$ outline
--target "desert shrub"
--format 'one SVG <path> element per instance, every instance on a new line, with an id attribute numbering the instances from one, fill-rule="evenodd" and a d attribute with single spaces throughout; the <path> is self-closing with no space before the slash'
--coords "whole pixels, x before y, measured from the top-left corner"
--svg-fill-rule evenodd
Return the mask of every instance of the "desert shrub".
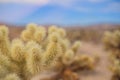
<path id="1" fill-rule="evenodd" d="M 112 80 L 120 80 L 120 30 L 115 30 L 117 31 L 109 32 L 105 32 L 103 40 L 105 47 L 105 49 L 109 51 L 110 55 L 111 66 L 110 69 L 113 73 L 113 75 Z"/>
<path id="2" fill-rule="evenodd" d="M 104 26 L 100 25 L 102 26 L 97 27 L 99 26 L 91 27 L 93 26 L 85 27 L 76 27 L 72 28 L 74 27 L 66 28 L 67 34 L 67 35 L 70 41 L 71 40 L 73 42 L 77 40 L 79 40 L 87 42 L 101 43 L 101 41 L 103 37 L 105 31 L 111 31 L 120 30 L 120 26 L 119 25 L 117 26 L 107 26 L 107 28 L 104 24 Z"/>
<path id="3" fill-rule="evenodd" d="M 1 26 L 0 29 L 0 79 L 3 80 L 29 80 L 36 75 L 37 75 L 45 71 L 54 71 L 59 73 L 58 78 L 61 78 L 65 80 L 77 80 L 78 78 L 77 74 L 73 72 L 80 70 L 93 70 L 94 66 L 94 59 L 85 55 L 80 55 L 76 54 L 78 49 L 81 44 L 79 41 L 74 42 L 76 43 L 71 43 L 69 39 L 66 36 L 66 32 L 64 29 L 56 27 L 57 26 L 52 26 L 47 30 L 45 27 L 39 26 L 35 24 L 28 24 L 26 28 L 22 32 L 20 36 L 20 37 L 11 40 L 10 42 L 8 35 L 8 28 L 4 26 Z"/>
<path id="4" fill-rule="evenodd" d="M 86 29 L 81 29 L 77 28 L 79 29 L 68 29 L 67 32 L 68 38 L 73 42 L 77 40 L 88 41 L 96 43 L 99 43 L 102 36 L 102 33 L 100 31 L 94 30 L 90 29 L 92 30 Z"/>

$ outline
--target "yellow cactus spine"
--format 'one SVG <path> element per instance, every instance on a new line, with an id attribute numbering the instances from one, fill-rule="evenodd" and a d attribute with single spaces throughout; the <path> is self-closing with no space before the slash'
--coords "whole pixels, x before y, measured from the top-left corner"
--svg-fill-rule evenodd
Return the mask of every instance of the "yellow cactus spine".
<path id="1" fill-rule="evenodd" d="M 85 69 L 92 70 L 94 69 L 94 63 L 95 63 L 93 58 L 90 57 L 86 55 L 79 55 L 81 56 L 76 56 L 74 59 L 74 63 L 72 64 L 78 64 L 78 65 L 81 69 Z"/>
<path id="2" fill-rule="evenodd" d="M 112 80 L 119 80 L 120 78 L 120 30 L 115 30 L 117 31 L 109 32 L 105 32 L 103 39 L 104 44 L 106 49 L 108 50 L 110 54 L 110 58 L 111 64 L 110 69 L 113 73 Z"/>
<path id="3" fill-rule="evenodd" d="M 0 52 L 0 78 L 4 78 L 6 75 L 10 73 L 10 68 L 11 70 L 10 65 L 11 64 L 8 57 L 4 55 Z"/>
<path id="4" fill-rule="evenodd" d="M 119 46 L 120 42 L 120 31 L 116 30 L 118 31 L 112 32 L 107 32 L 109 31 L 105 32 L 103 39 L 104 45 L 105 43 L 105 48 L 111 50 L 109 49 L 113 47 L 114 48 Z"/>
<path id="5" fill-rule="evenodd" d="M 12 41 L 11 50 L 11 57 L 14 61 L 19 62 L 21 62 L 25 60 L 24 56 L 25 54 L 25 50 L 24 43 L 19 39 L 15 39 Z"/>
<path id="6" fill-rule="evenodd" d="M 50 34 L 54 32 L 57 32 L 58 30 L 58 28 L 54 25 L 52 26 L 50 26 L 48 30 L 49 35 Z"/>
<path id="7" fill-rule="evenodd" d="M 108 42 L 108 37 L 111 37 L 111 32 L 106 31 L 104 34 L 103 42 L 104 40 L 104 42 Z"/>
<path id="8" fill-rule="evenodd" d="M 81 57 L 81 55 L 77 57 L 79 58 L 77 59 L 75 59 L 77 55 L 75 54 L 77 51 L 80 45 L 80 42 L 75 42 L 71 48 L 71 42 L 66 37 L 66 33 L 64 29 L 56 27 L 57 26 L 52 26 L 46 31 L 47 29 L 44 27 L 38 26 L 35 24 L 28 24 L 24 31 L 21 34 L 20 39 L 18 38 L 12 40 L 11 44 L 9 44 L 8 33 L 8 31 L 6 27 L 0 27 L 0 51 L 1 49 L 0 58 L 0 80 L 29 80 L 33 78 L 34 76 L 38 75 L 43 71 L 57 71 L 57 73 L 63 73 L 62 75 L 64 76 L 64 72 L 66 72 L 68 68 L 70 69 L 70 73 L 72 74 L 73 80 L 77 79 L 76 75 L 73 74 L 73 71 L 80 69 L 83 69 L 83 67 L 91 69 L 93 67 L 92 62 L 93 64 L 93 59 L 90 58 L 85 56 Z M 116 38 L 115 41 L 117 41 L 120 39 Z M 118 31 L 116 34 L 118 35 Z M 119 53 L 119 51 L 116 52 Z M 68 77 L 67 79 L 69 79 Z"/>
<path id="9" fill-rule="evenodd" d="M 22 80 L 15 74 L 10 74 L 6 76 L 3 80 Z"/>
<path id="10" fill-rule="evenodd" d="M 8 68 L 8 67 L 10 63 L 9 58 L 8 57 L 4 55 L 0 52 L 0 65 L 1 65 Z"/>
<path id="11" fill-rule="evenodd" d="M 72 50 L 68 50 L 64 55 L 62 59 L 62 62 L 66 65 L 70 65 L 72 63 L 75 56 L 74 52 Z"/>
<path id="12" fill-rule="evenodd" d="M 46 31 L 44 27 L 38 27 L 38 28 L 34 34 L 34 40 L 39 43 L 43 42 L 42 41 L 46 36 Z"/>
<path id="13" fill-rule="evenodd" d="M 7 67 L 5 67 L 1 65 L 0 66 L 0 78 L 2 78 L 6 76 L 9 72 L 6 68 Z"/>
<path id="14" fill-rule="evenodd" d="M 75 54 L 76 53 L 81 44 L 80 41 L 77 41 L 73 44 L 72 49 Z"/>
<path id="15" fill-rule="evenodd" d="M 64 29 L 60 28 L 59 30 L 58 28 L 58 32 L 62 38 L 65 38 L 66 37 L 66 33 Z"/>
<path id="16" fill-rule="evenodd" d="M 37 25 L 35 24 L 28 24 L 26 30 L 24 30 L 21 34 L 21 39 L 23 39 L 25 41 L 33 40 L 33 37 L 36 30 Z"/>
<path id="17" fill-rule="evenodd" d="M 70 42 L 66 39 L 61 39 L 60 43 L 63 53 L 64 54 L 67 50 L 68 48 L 69 50 Z"/>
<path id="18" fill-rule="evenodd" d="M 12 63 L 11 66 L 11 70 L 17 74 L 21 77 L 21 75 L 23 79 L 24 77 L 25 72 L 24 74 L 25 62 L 26 64 L 25 59 L 25 53 L 26 55 L 25 47 L 23 41 L 17 38 L 18 39 L 14 39 L 12 42 L 11 47 L 10 53 L 11 52 L 10 58 Z"/>
<path id="19" fill-rule="evenodd" d="M 120 31 L 118 30 L 117 29 L 114 33 L 113 39 L 113 43 L 115 47 L 119 47 L 120 43 Z"/>
<path id="20" fill-rule="evenodd" d="M 26 57 L 26 61 L 27 61 L 26 65 L 28 65 L 26 67 L 28 71 L 29 72 L 33 75 L 34 75 L 41 72 L 42 69 L 41 68 L 42 64 L 41 66 L 41 60 L 43 53 L 43 52 L 40 45 L 33 41 L 32 41 L 28 43 L 32 46 L 30 46 L 27 52 L 28 53 L 27 56 L 29 57 Z M 31 45 L 31 44 L 32 44 L 33 45 Z"/>
<path id="21" fill-rule="evenodd" d="M 60 56 L 62 52 L 61 47 L 59 43 L 59 35 L 56 33 L 52 33 L 49 37 L 50 42 L 48 44 L 46 52 L 45 51 L 44 55 L 42 59 L 44 67 L 50 67 L 50 65 L 54 63 L 56 59 Z"/>
<path id="22" fill-rule="evenodd" d="M 9 52 L 9 47 L 10 47 L 9 43 L 8 34 L 8 28 L 5 26 L 1 26 L 0 29 L 0 47 L 1 51 L 3 54 L 8 56 Z"/>
<path id="23" fill-rule="evenodd" d="M 21 33 L 21 39 L 24 41 L 28 41 L 32 38 L 31 37 L 30 35 L 31 35 L 29 31 L 25 30 Z"/>
<path id="24" fill-rule="evenodd" d="M 34 33 L 36 30 L 37 25 L 33 23 L 29 24 L 28 24 L 26 28 L 28 31 L 29 29 L 29 31 Z"/>

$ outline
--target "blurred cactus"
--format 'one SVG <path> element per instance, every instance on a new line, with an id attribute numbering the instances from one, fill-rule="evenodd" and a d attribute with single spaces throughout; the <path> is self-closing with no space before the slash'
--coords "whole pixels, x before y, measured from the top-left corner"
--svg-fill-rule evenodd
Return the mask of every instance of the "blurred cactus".
<path id="1" fill-rule="evenodd" d="M 44 27 L 39 27 L 36 31 L 34 35 L 34 40 L 35 40 L 39 43 L 43 42 L 42 41 L 46 36 L 46 31 Z"/>
<path id="2" fill-rule="evenodd" d="M 81 44 L 79 41 L 76 41 L 72 47 L 73 52 L 76 53 Z"/>
<path id="3" fill-rule="evenodd" d="M 10 74 L 6 76 L 3 80 L 22 80 L 15 74 Z"/>
<path id="4" fill-rule="evenodd" d="M 76 69 L 81 70 L 83 70 L 79 68 L 86 67 L 91 70 L 92 70 L 94 63 L 93 65 L 94 60 L 87 56 L 84 57 L 80 55 L 79 57 L 77 54 L 76 54 L 81 44 L 79 41 L 76 42 L 72 44 L 66 36 L 66 32 L 64 29 L 56 27 L 57 26 L 52 26 L 48 28 L 48 32 L 46 28 L 41 26 L 37 26 L 36 24 L 28 24 L 25 30 L 23 30 L 20 36 L 20 38 L 13 39 L 11 43 L 9 40 L 8 35 L 8 29 L 4 26 L 0 27 L 0 51 L 1 49 L 0 56 L 0 79 L 5 80 L 29 80 L 36 75 L 37 75 L 43 72 L 44 71 L 51 70 L 55 71 L 55 69 L 60 69 L 56 71 L 61 72 L 61 75 L 70 77 L 71 78 L 62 78 L 65 80 L 70 79 L 74 80 L 78 80 L 78 78 L 77 74 L 72 71 L 75 71 Z M 67 72 L 66 71 L 67 68 L 71 69 L 71 70 Z M 71 76 L 69 75 L 68 72 L 69 72 L 73 75 Z M 73 65 L 75 66 L 70 66 Z M 74 67 L 77 66 L 76 68 Z"/>
<path id="5" fill-rule="evenodd" d="M 35 37 L 33 37 L 36 30 L 37 25 L 35 24 L 28 24 L 25 30 L 21 33 L 21 37 L 24 41 L 28 41 L 33 39 Z"/>
<path id="6" fill-rule="evenodd" d="M 9 43 L 8 35 L 9 31 L 8 33 L 8 28 L 5 26 L 1 26 L 0 29 L 0 48 L 2 53 L 8 56 L 10 52 L 9 51 L 10 44 Z"/>
<path id="7" fill-rule="evenodd" d="M 59 57 L 61 55 L 62 51 L 59 41 L 60 39 L 59 40 L 59 35 L 56 34 L 58 33 L 54 33 L 50 35 L 49 40 L 50 40 L 46 49 L 45 54 L 44 52 L 45 56 L 44 54 L 42 61 L 43 59 L 43 63 L 44 67 L 48 67 L 48 65 L 49 65 Z M 50 67 L 51 66 L 49 66 L 49 67 Z"/>
<path id="8" fill-rule="evenodd" d="M 120 80 L 120 31 L 118 30 L 111 32 L 105 32 L 103 39 L 104 44 L 106 49 L 109 51 L 110 55 L 111 66 L 110 69 L 113 73 L 113 77 L 112 80 Z"/>
<path id="9" fill-rule="evenodd" d="M 76 56 L 74 60 L 74 63 L 71 65 L 73 65 L 73 69 L 76 70 L 80 69 L 83 70 L 93 70 L 95 65 L 95 63 L 94 58 L 90 57 L 86 55 L 79 55 L 81 56 Z M 79 66 L 76 66 L 77 65 Z"/>
<path id="10" fill-rule="evenodd" d="M 31 48 L 28 50 L 28 54 L 26 60 L 27 64 L 26 62 L 26 67 L 29 72 L 34 75 L 38 73 L 42 70 L 41 68 L 42 64 L 41 66 L 41 60 L 43 53 L 40 45 L 37 44 L 37 43 L 33 41 L 29 42 L 33 45 L 29 47 Z"/>
<path id="11" fill-rule="evenodd" d="M 11 57 L 14 61 L 19 62 L 20 62 L 24 61 L 24 57 L 25 53 L 24 43 L 19 39 L 15 39 L 12 41 L 11 48 Z"/>
<path id="12" fill-rule="evenodd" d="M 68 50 L 68 52 L 67 50 L 62 59 L 63 64 L 68 65 L 70 65 L 72 63 L 75 56 L 74 52 L 72 50 Z"/>

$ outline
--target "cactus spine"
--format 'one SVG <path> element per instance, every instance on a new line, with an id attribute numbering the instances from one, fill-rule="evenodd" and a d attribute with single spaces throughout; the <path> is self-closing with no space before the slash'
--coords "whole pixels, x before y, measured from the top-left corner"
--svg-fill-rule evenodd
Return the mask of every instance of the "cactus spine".
<path id="1" fill-rule="evenodd" d="M 51 26 L 48 30 L 41 26 L 37 26 L 36 24 L 28 24 L 26 28 L 22 32 L 20 36 L 20 38 L 16 38 L 11 41 L 13 42 L 9 42 L 8 33 L 8 29 L 4 26 L 0 27 L 0 51 L 1 49 L 0 56 L 0 79 L 5 80 L 29 80 L 36 75 L 40 74 L 42 71 L 49 70 L 54 70 L 54 68 L 58 68 L 61 70 L 66 69 L 66 67 L 71 67 L 72 64 L 76 62 L 74 59 L 76 55 L 75 53 L 76 53 L 79 47 L 80 43 L 78 42 L 74 43 L 72 47 L 70 47 L 71 43 L 70 42 L 66 37 L 66 33 L 64 29 L 56 27 L 57 26 Z M 81 62 L 83 65 L 85 61 L 86 65 L 91 65 L 91 63 L 89 57 L 86 61 L 86 59 L 81 60 Z M 78 66 L 78 64 L 75 64 L 75 66 Z M 57 66 L 57 65 L 61 65 L 62 66 Z M 79 63 L 79 60 L 78 61 Z"/>
<path id="2" fill-rule="evenodd" d="M 10 45 L 9 45 L 8 32 L 8 28 L 5 26 L 1 26 L 0 29 L 0 47 L 1 51 L 3 54 L 8 56 L 9 54 L 9 49 Z"/>
<path id="3" fill-rule="evenodd" d="M 105 49 L 109 51 L 108 52 L 110 53 L 110 58 L 111 64 L 110 69 L 113 73 L 113 75 L 112 80 L 119 80 L 120 78 L 120 30 L 115 30 L 117 31 L 109 32 L 105 32 L 103 39 L 104 45 L 105 45 Z"/>

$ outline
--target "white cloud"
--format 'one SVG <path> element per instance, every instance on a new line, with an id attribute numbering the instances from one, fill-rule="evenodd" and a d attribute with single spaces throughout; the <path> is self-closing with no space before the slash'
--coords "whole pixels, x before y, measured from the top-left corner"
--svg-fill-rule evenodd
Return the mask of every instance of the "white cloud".
<path id="1" fill-rule="evenodd" d="M 40 5 L 41 7 L 47 5 L 55 5 L 56 7 L 56 5 L 61 7 L 74 10 L 79 11 L 85 11 L 86 12 L 87 11 L 86 8 L 85 8 L 82 6 L 81 5 L 84 1 L 88 1 L 86 0 L 63 0 L 65 1 L 61 0 L 0 0 L 0 3 L 16 3 L 23 4 L 27 4 Z M 79 3 L 81 4 L 79 4 L 80 6 L 79 7 L 74 4 Z"/>
<path id="2" fill-rule="evenodd" d="M 0 7 L 0 19 L 1 21 L 14 22 L 20 21 L 21 19 L 29 15 L 35 11 L 37 10 L 38 6 L 25 6 L 27 7 L 23 6 L 19 6 L 17 7 L 13 5 L 14 6 L 4 7 L 6 6 Z M 24 9 L 23 10 L 23 8 L 24 8 Z M 8 15 L 8 13 L 9 13 L 9 14 Z"/>
<path id="3" fill-rule="evenodd" d="M 120 12 L 120 2 L 116 3 L 118 2 L 114 2 L 109 4 L 101 11 L 106 12 Z"/>
<path id="4" fill-rule="evenodd" d="M 0 3 L 24 3 L 33 4 L 44 5 L 50 2 L 48 1 L 50 0 L 0 0 Z"/>
<path id="5" fill-rule="evenodd" d="M 108 0 L 87 0 L 85 1 L 92 2 L 98 3 L 101 2 L 106 2 Z"/>
<path id="6" fill-rule="evenodd" d="M 0 4 L 1 2 L 4 3 L 10 3 L 8 2 L 13 3 L 24 3 L 37 4 L 49 4 L 47 3 L 54 4 L 63 5 L 63 6 L 75 3 L 80 2 L 101 2 L 110 1 L 108 0 L 63 0 L 65 1 L 61 0 L 0 0 Z"/>
<path id="7" fill-rule="evenodd" d="M 85 0 L 64 0 L 65 1 L 59 0 L 50 0 L 50 3 L 48 4 L 57 5 L 63 7 L 67 9 L 76 10 L 74 11 L 83 12 L 88 12 L 90 9 L 80 4 L 83 4 Z M 76 4 L 79 3 L 79 5 L 78 6 L 74 5 Z M 86 0 L 87 1 L 89 0 Z"/>
<path id="8" fill-rule="evenodd" d="M 64 7 L 69 7 L 73 5 L 74 3 L 78 3 L 76 2 L 80 0 L 63 0 L 65 1 L 61 0 L 49 0 L 49 4 L 56 5 Z"/>
<path id="9" fill-rule="evenodd" d="M 0 3 L 21 3 L 34 4 L 53 4 L 63 6 L 67 6 L 77 2 L 78 1 L 84 1 L 82 0 L 63 0 L 65 1 L 61 0 L 0 0 Z"/>
<path id="10" fill-rule="evenodd" d="M 55 5 L 56 7 L 56 5 L 61 7 L 73 10 L 81 12 L 88 12 L 92 10 L 92 9 L 89 8 L 91 7 L 87 7 L 90 5 L 86 6 L 85 7 L 84 3 L 90 3 L 88 4 L 95 3 L 99 3 L 108 1 L 110 0 L 63 0 L 65 1 L 61 0 L 0 0 L 0 3 L 16 3 L 27 4 L 40 5 L 41 7 L 47 5 Z M 115 11 L 116 7 L 115 6 L 117 5 L 114 5 L 114 7 L 109 6 L 108 7 L 107 6 L 105 10 L 104 8 L 104 11 L 109 10 L 110 11 L 112 7 L 113 10 L 113 7 Z M 78 3 L 80 4 L 76 6 L 75 4 L 79 4 Z"/>

